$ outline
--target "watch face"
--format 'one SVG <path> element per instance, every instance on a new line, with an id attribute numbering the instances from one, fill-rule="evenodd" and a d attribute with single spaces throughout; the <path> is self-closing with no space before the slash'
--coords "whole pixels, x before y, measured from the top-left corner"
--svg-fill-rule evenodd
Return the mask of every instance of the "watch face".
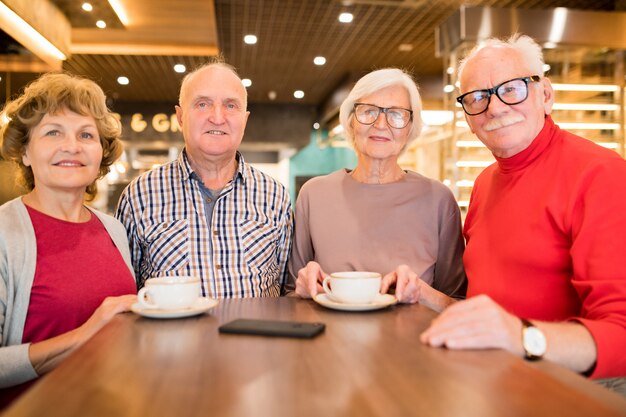
<path id="1" fill-rule="evenodd" d="M 524 336 L 524 347 L 527 353 L 533 356 L 541 357 L 545 353 L 547 345 L 546 340 L 544 335 L 538 328 L 534 327 L 529 327 L 525 329 Z"/>

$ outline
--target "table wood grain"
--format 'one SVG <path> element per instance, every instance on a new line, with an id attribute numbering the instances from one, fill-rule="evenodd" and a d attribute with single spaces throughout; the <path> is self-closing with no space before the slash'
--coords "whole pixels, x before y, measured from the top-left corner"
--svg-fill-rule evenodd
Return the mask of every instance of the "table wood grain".
<path id="1" fill-rule="evenodd" d="M 7 412 L 6 416 L 278 416 L 375 416 L 552 417 L 556 416 L 581 417 L 626 416 L 626 400 L 580 376 L 555 365 L 544 363 L 529 363 L 501 350 L 457 351 L 426 347 L 419 342 L 419 335 L 437 314 L 421 305 L 398 305 L 384 310 L 358 313 L 328 310 L 312 301 L 284 297 L 277 299 L 224 300 L 206 315 L 182 319 L 160 320 L 143 318 L 130 313 L 118 316 L 57 369 L 43 378 Z M 217 326 L 237 318 L 292 320 L 326 323 L 326 332 L 311 340 L 218 334 Z"/>

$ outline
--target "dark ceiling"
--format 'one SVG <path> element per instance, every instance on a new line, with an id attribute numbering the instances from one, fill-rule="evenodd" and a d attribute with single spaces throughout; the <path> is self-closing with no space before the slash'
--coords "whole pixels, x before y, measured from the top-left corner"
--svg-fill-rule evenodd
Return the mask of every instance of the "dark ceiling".
<path id="1" fill-rule="evenodd" d="M 322 0 L 214 0 L 214 22 L 205 21 L 216 26 L 218 47 L 226 60 L 237 68 L 241 76 L 253 80 L 248 90 L 251 102 L 263 103 L 272 102 L 268 95 L 271 90 L 276 92 L 275 103 L 302 103 L 320 106 L 344 80 L 376 68 L 391 66 L 403 67 L 417 77 L 443 75 L 442 62 L 435 55 L 434 30 L 463 4 L 513 8 L 546 8 L 561 7 L 605 11 L 624 10 L 624 1 L 600 0 L 488 0 L 482 1 L 438 0 L 358 0 L 344 1 Z M 174 64 L 183 63 L 190 70 L 206 61 L 207 56 L 74 54 L 62 64 L 64 69 L 97 80 L 113 100 L 127 102 L 176 102 L 182 75 L 173 71 Z M 82 1 L 52 0 L 70 20 L 73 29 L 92 26 L 96 14 L 87 16 L 80 8 Z M 13 94 L 37 74 L 14 73 L 8 76 L 2 74 L 0 96 L 4 100 L 6 93 Z M 105 0 L 91 1 L 111 23 L 100 35 L 107 38 L 108 30 L 124 30 Z M 344 11 L 353 12 L 354 20 L 350 23 L 340 23 L 337 16 Z M 255 45 L 243 44 L 245 34 L 255 34 L 259 40 Z M 324 66 L 315 66 L 312 59 L 319 54 L 327 59 Z M 122 74 L 130 79 L 130 85 L 121 86 L 115 81 Z M 294 90 L 304 90 L 305 97 L 299 101 L 293 97 Z M 172 1 L 170 7 L 185 7 L 185 2 Z M 196 16 L 197 24 L 201 24 L 204 16 Z M 187 23 L 182 21 L 176 23 L 184 27 Z"/>

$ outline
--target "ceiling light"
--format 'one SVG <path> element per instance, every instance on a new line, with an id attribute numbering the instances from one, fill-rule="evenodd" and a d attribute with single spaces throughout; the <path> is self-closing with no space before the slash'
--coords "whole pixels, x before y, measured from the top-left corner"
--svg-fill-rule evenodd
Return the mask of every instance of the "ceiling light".
<path id="1" fill-rule="evenodd" d="M 317 122 L 316 121 L 313 125 L 313 127 L 316 131 L 317 130 L 320 128 L 320 124 Z"/>
<path id="2" fill-rule="evenodd" d="M 182 64 L 177 64 L 173 66 L 175 67 L 174 68 L 175 72 L 179 73 L 183 73 L 186 72 L 186 66 Z"/>
<path id="3" fill-rule="evenodd" d="M 103 21 L 103 20 L 99 20 L 96 22 L 96 26 L 101 29 L 103 29 L 107 27 L 106 22 Z"/>
<path id="4" fill-rule="evenodd" d="M 414 46 L 412 44 L 408 43 L 401 43 L 403 44 L 399 44 L 398 49 L 401 52 L 408 52 L 413 50 L 414 48 Z"/>
<path id="5" fill-rule="evenodd" d="M 268 98 L 273 101 L 274 100 L 276 99 L 277 95 L 277 94 L 274 90 L 268 92 Z"/>
<path id="6" fill-rule="evenodd" d="M 252 85 L 252 81 L 249 79 L 245 78 L 241 80 L 241 81 L 244 87 L 250 87 Z"/>
<path id="7" fill-rule="evenodd" d="M 108 2 L 120 21 L 124 26 L 128 26 L 129 22 L 126 12 L 119 0 L 108 0 Z"/>
<path id="8" fill-rule="evenodd" d="M 447 74 L 452 75 L 454 72 L 454 68 L 451 66 L 449 66 L 446 70 Z"/>
<path id="9" fill-rule="evenodd" d="M 82 8 L 84 11 L 91 12 L 93 10 L 93 6 L 89 3 L 88 4 L 87 2 L 82 4 Z"/>
<path id="10" fill-rule="evenodd" d="M 247 44 L 256 44 L 257 42 L 257 37 L 254 35 L 250 34 L 244 36 L 244 42 Z"/>
<path id="11" fill-rule="evenodd" d="M 551 68 L 552 67 L 548 64 L 543 64 L 542 68 L 544 73 L 544 74 L 548 72 Z"/>
<path id="12" fill-rule="evenodd" d="M 446 93 L 450 93 L 454 91 L 455 87 L 453 85 L 449 84 L 448 84 L 443 87 L 443 91 Z"/>
<path id="13" fill-rule="evenodd" d="M 345 12 L 340 14 L 338 20 L 343 23 L 349 23 L 353 21 L 353 14 Z"/>
<path id="14" fill-rule="evenodd" d="M 129 80 L 128 78 L 124 76 L 121 76 L 117 78 L 117 82 L 121 85 L 127 85 L 129 84 Z"/>
<path id="15" fill-rule="evenodd" d="M 302 99 L 304 96 L 305 95 L 303 91 L 301 90 L 296 90 L 295 92 L 294 90 L 293 96 L 297 99 Z"/>
<path id="16" fill-rule="evenodd" d="M 326 62 L 326 58 L 322 56 L 316 56 L 313 61 L 315 65 L 316 65 L 320 66 L 325 64 Z"/>
<path id="17" fill-rule="evenodd" d="M 41 57 L 39 54 L 59 60 L 67 60 L 65 54 L 61 51 L 42 35 L 25 21 L 21 17 L 8 7 L 4 3 L 0 2 L 0 22 L 3 30 L 22 44 L 30 45 L 29 49 L 37 55 Z"/>

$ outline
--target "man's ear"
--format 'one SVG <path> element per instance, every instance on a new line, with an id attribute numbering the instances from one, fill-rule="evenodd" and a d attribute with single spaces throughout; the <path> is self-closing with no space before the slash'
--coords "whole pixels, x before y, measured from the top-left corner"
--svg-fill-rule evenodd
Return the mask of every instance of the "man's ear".
<path id="1" fill-rule="evenodd" d="M 545 115 L 550 115 L 553 107 L 555 97 L 554 90 L 549 79 L 545 76 L 541 81 L 543 88 L 543 101 L 544 111 Z"/>
<path id="2" fill-rule="evenodd" d="M 178 123 L 181 128 L 183 127 L 183 123 L 182 119 L 183 115 L 183 111 L 181 107 L 179 105 L 175 105 L 176 116 L 177 118 Z"/>

